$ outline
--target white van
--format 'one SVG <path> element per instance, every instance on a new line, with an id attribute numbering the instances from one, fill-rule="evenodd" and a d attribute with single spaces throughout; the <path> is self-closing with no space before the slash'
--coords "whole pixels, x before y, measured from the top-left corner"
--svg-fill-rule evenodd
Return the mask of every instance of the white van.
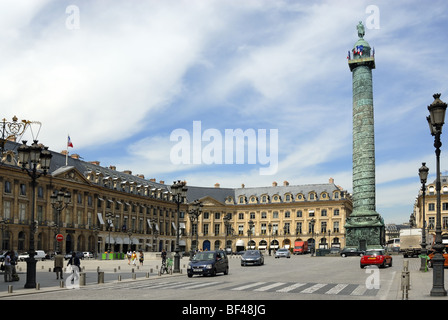
<path id="1" fill-rule="evenodd" d="M 41 261 L 45 260 L 46 256 L 45 252 L 42 250 L 36 250 L 35 253 L 35 257 L 34 255 L 35 260 Z M 24 253 L 19 255 L 18 258 L 19 261 L 25 261 L 28 257 L 29 259 L 29 254 L 26 252 Z"/>

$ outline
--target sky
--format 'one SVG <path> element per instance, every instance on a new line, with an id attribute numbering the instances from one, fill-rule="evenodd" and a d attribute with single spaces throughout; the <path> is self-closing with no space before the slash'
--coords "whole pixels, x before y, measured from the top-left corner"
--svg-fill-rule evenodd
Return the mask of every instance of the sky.
<path id="1" fill-rule="evenodd" d="M 358 40 L 356 25 L 362 20 L 366 30 L 365 39 L 375 50 L 376 69 L 372 71 L 375 115 L 376 183 L 376 208 L 387 224 L 408 222 L 420 185 L 418 169 L 424 161 L 430 169 L 429 181 L 435 180 L 435 153 L 426 118 L 434 93 L 441 93 L 442 101 L 448 101 L 448 68 L 447 57 L 448 3 L 443 0 L 427 2 L 411 0 L 402 1 L 202 0 L 133 0 L 125 1 L 1 0 L 0 6 L 0 105 L 2 118 L 9 120 L 14 116 L 33 122 L 21 139 L 30 141 L 35 139 L 57 152 L 67 149 L 67 136 L 71 138 L 70 154 L 79 154 L 84 161 L 99 161 L 103 167 L 115 166 L 120 171 L 128 170 L 169 184 L 176 180 L 185 180 L 190 185 L 212 187 L 216 183 L 229 188 L 266 186 L 287 181 L 292 185 L 328 183 L 330 177 L 344 189 L 352 192 L 352 76 L 347 63 L 347 53 Z M 441 172 L 448 172 L 447 137 L 442 134 Z M 241 145 L 231 135 L 247 134 L 249 138 Z"/>

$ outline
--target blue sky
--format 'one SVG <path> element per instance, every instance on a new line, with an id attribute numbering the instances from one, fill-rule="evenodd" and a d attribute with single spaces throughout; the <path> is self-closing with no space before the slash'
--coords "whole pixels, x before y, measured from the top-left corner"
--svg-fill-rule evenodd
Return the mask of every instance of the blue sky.
<path id="1" fill-rule="evenodd" d="M 435 163 L 433 143 L 426 121 L 433 94 L 439 92 L 442 100 L 448 101 L 447 27 L 448 3 L 444 1 L 298 1 L 262 0 L 234 1 L 230 0 L 98 1 L 0 1 L 0 39 L 1 45 L 0 74 L 0 102 L 3 117 L 9 119 L 13 116 L 42 123 L 39 132 L 37 123 L 23 138 L 29 140 L 38 133 L 38 140 L 56 151 L 65 150 L 68 133 L 74 146 L 69 152 L 78 154 L 86 161 L 99 160 L 102 166 L 115 165 L 120 172 L 126 170 L 170 183 L 176 179 L 186 180 L 190 185 L 232 187 L 270 186 L 274 182 L 288 181 L 292 185 L 326 183 L 330 177 L 347 190 L 352 191 L 352 84 L 346 56 L 357 40 L 356 24 L 362 20 L 366 27 L 365 39 L 375 48 L 376 68 L 373 72 L 376 146 L 377 209 L 387 223 L 408 222 L 419 187 L 418 170 L 424 160 L 430 169 L 430 179 L 434 179 Z M 202 132 L 214 133 L 213 137 L 224 137 L 226 130 L 254 130 L 258 142 L 263 139 L 258 130 L 278 130 L 278 168 L 274 174 L 262 175 L 260 157 L 251 165 L 246 157 L 244 163 L 200 164 L 175 163 L 169 153 L 177 143 L 169 138 L 177 128 L 193 135 L 193 121 L 200 121 Z M 448 142 L 442 135 L 442 171 L 448 170 L 445 147 Z M 202 142 L 202 148 L 220 145 L 211 140 Z M 228 151 L 222 139 L 220 152 L 223 158 Z"/>

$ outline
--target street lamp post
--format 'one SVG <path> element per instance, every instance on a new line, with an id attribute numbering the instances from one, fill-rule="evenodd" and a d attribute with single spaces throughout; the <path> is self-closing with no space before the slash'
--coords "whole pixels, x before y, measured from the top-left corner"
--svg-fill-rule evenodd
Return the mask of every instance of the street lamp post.
<path id="1" fill-rule="evenodd" d="M 174 266 L 173 273 L 180 273 L 180 257 L 179 250 L 180 252 L 179 243 L 179 224 L 180 208 L 180 204 L 185 202 L 187 192 L 188 188 L 186 187 L 186 183 L 179 180 L 178 181 L 174 181 L 172 187 L 171 185 L 171 190 L 173 194 L 173 199 L 177 206 L 177 217 L 176 243 L 174 259 Z"/>
<path id="2" fill-rule="evenodd" d="M 107 222 L 108 224 L 107 226 L 109 233 L 108 237 L 107 252 L 109 255 L 111 252 L 111 231 L 113 226 L 113 222 L 112 217 L 113 219 L 113 214 L 111 213 L 106 213 Z"/>
<path id="3" fill-rule="evenodd" d="M 426 163 L 424 161 L 419 169 L 419 176 L 421 181 L 422 187 L 422 220 L 423 224 L 422 225 L 422 241 L 421 245 L 422 249 L 422 253 L 423 257 L 421 259 L 421 266 L 420 271 L 425 271 L 426 269 L 426 257 L 427 253 L 426 246 L 426 229 L 425 208 L 425 201 L 426 185 L 429 168 L 426 167 Z"/>
<path id="4" fill-rule="evenodd" d="M 50 196 L 51 200 L 51 204 L 53 208 L 57 211 L 58 215 L 57 216 L 57 234 L 60 234 L 60 223 L 61 225 L 60 217 L 62 210 L 66 208 L 71 201 L 71 196 L 70 192 L 66 191 L 66 192 L 54 190 L 53 194 Z M 60 240 L 56 240 L 56 251 L 60 253 Z"/>
<path id="5" fill-rule="evenodd" d="M 444 246 L 442 243 L 441 226 L 441 202 L 440 193 L 441 189 L 440 174 L 440 147 L 442 146 L 441 139 L 442 128 L 444 123 L 445 115 L 447 104 L 440 100 L 440 94 L 433 94 L 434 100 L 428 108 L 430 115 L 427 119 L 430 129 L 431 135 L 434 136 L 434 143 L 436 158 L 436 186 L 437 200 L 436 223 L 436 231 L 435 244 L 433 247 L 436 251 L 433 259 L 433 286 L 430 295 L 433 296 L 446 296 L 447 293 L 444 287 L 444 262 L 445 260 L 442 253 Z"/>
<path id="6" fill-rule="evenodd" d="M 248 249 L 252 249 L 250 247 L 252 239 L 251 241 L 252 230 L 254 225 L 254 223 L 251 219 L 248 223 L 249 224 L 248 235 L 249 236 Z"/>
<path id="7" fill-rule="evenodd" d="M 230 226 L 231 226 L 230 222 L 231 218 L 230 215 L 226 214 L 223 219 L 224 219 L 225 238 L 225 240 L 224 249 L 226 253 L 228 252 L 227 248 L 228 248 L 227 240 L 227 236 L 229 235 Z"/>
<path id="8" fill-rule="evenodd" d="M 272 229 L 272 225 L 270 222 L 268 225 L 269 238 L 268 239 L 269 242 L 268 247 L 269 256 L 271 256 L 271 243 L 270 238 Z"/>
<path id="9" fill-rule="evenodd" d="M 195 200 L 192 204 L 193 208 L 189 211 L 189 215 L 191 223 L 191 230 L 193 230 L 193 223 L 196 223 L 196 231 L 195 229 L 196 241 L 195 249 L 197 252 L 198 248 L 198 232 L 199 216 L 201 215 L 203 206 L 201 202 L 199 200 Z M 191 246 L 190 257 L 190 259 L 192 259 L 194 254 L 193 247 L 194 246 Z M 193 231 L 192 233 L 192 239 L 193 237 Z"/>
<path id="10" fill-rule="evenodd" d="M 313 217 L 310 221 L 310 225 L 312 233 L 313 245 L 312 252 L 312 256 L 316 255 L 315 254 L 315 250 L 316 250 L 315 246 L 314 231 L 315 220 Z"/>
<path id="11" fill-rule="evenodd" d="M 34 218 L 35 216 L 35 207 L 36 193 L 37 179 L 46 174 L 49 169 L 52 156 L 47 147 L 42 147 L 38 145 L 38 141 L 34 140 L 33 144 L 29 146 L 26 145 L 27 141 L 21 141 L 24 143 L 18 149 L 18 153 L 19 161 L 22 167 L 22 170 L 26 171 L 31 179 L 32 191 L 32 199 L 29 244 L 29 257 L 26 261 L 27 265 L 27 276 L 24 288 L 36 288 L 36 266 L 34 242 L 35 224 Z M 40 169 L 38 172 L 38 165 L 40 165 Z"/>

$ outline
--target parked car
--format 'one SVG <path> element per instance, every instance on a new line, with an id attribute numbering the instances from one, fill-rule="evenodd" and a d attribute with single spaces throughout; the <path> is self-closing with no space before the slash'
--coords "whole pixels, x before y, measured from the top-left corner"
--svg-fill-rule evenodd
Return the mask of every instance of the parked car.
<path id="1" fill-rule="evenodd" d="M 0 254 L 0 262 L 4 262 L 6 254 L 8 251 L 6 251 Z"/>
<path id="2" fill-rule="evenodd" d="M 367 250 L 360 260 L 360 267 L 363 268 L 368 265 L 376 265 L 381 267 L 385 267 L 387 264 L 390 268 L 392 265 L 392 258 L 389 254 L 388 255 L 384 249 L 374 249 L 370 250 Z"/>
<path id="3" fill-rule="evenodd" d="M 249 264 L 257 265 L 261 265 L 260 266 L 264 264 L 264 257 L 260 250 L 247 250 L 241 258 L 241 266 L 245 266 Z"/>
<path id="4" fill-rule="evenodd" d="M 85 258 L 93 258 L 93 253 L 89 252 L 83 252 L 84 259 Z"/>
<path id="5" fill-rule="evenodd" d="M 340 253 L 341 257 L 354 256 L 362 256 L 364 255 L 364 251 L 357 248 L 351 247 L 345 247 Z"/>
<path id="6" fill-rule="evenodd" d="M 217 273 L 222 272 L 227 275 L 229 271 L 229 266 L 227 254 L 221 250 L 215 251 L 205 251 L 196 253 L 196 254 L 189 263 L 187 269 L 187 273 L 188 277 L 192 277 L 194 275 L 206 275 L 215 276 Z"/>
<path id="7" fill-rule="evenodd" d="M 431 268 L 433 267 L 433 263 L 432 260 L 434 256 L 435 252 L 433 250 L 432 252 L 428 254 L 429 259 L 428 263 L 428 267 Z M 443 256 L 445 258 L 444 265 L 445 268 L 448 268 L 448 253 L 445 253 L 444 251 Z"/>
<path id="8" fill-rule="evenodd" d="M 286 257 L 286 258 L 290 258 L 290 251 L 288 249 L 284 248 L 282 248 L 278 249 L 275 253 L 275 258 Z"/>
<path id="9" fill-rule="evenodd" d="M 45 260 L 47 255 L 45 253 L 43 250 L 36 250 L 34 256 L 35 260 L 39 260 L 41 261 Z M 29 253 L 25 252 L 18 256 L 18 260 L 20 261 L 24 261 L 29 258 Z"/>
<path id="10" fill-rule="evenodd" d="M 84 256 L 83 252 L 76 252 L 76 257 L 77 257 L 82 260 L 84 257 Z M 65 254 L 64 258 L 65 260 L 69 260 L 72 256 L 72 252 L 68 252 L 70 253 Z"/>

